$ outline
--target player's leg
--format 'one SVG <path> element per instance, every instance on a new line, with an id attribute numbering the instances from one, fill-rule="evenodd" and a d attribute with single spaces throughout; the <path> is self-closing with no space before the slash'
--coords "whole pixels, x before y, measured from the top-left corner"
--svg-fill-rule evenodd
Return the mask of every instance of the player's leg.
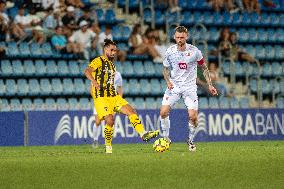
<path id="1" fill-rule="evenodd" d="M 110 115 L 105 116 L 104 119 L 106 123 L 104 131 L 105 141 L 106 153 L 112 153 L 112 142 L 114 127 L 113 128 L 114 124 L 114 117 L 111 113 Z"/>
<path id="2" fill-rule="evenodd" d="M 169 139 L 170 129 L 170 122 L 169 115 L 171 108 L 172 107 L 173 107 L 176 102 L 180 99 L 180 95 L 178 93 L 174 93 L 168 89 L 165 92 L 164 97 L 163 95 L 162 105 L 160 109 L 160 113 L 161 127 L 162 131 L 161 135 L 170 142 L 171 142 L 170 137 Z"/>
<path id="3" fill-rule="evenodd" d="M 186 105 L 187 106 L 189 119 L 188 124 L 188 128 L 189 132 L 188 139 L 189 150 L 192 151 L 194 151 L 196 148 L 195 144 L 193 143 L 195 135 L 196 130 L 198 125 L 198 98 L 196 92 L 191 92 L 193 93 L 190 93 L 186 96 L 184 98 L 184 102 Z"/>
<path id="4" fill-rule="evenodd" d="M 136 131 L 144 141 L 148 141 L 152 138 L 154 138 L 158 136 L 159 132 L 159 130 L 153 131 L 145 131 L 144 125 L 143 125 L 136 112 L 134 108 L 128 104 L 128 102 L 120 96 L 119 95 L 117 96 L 116 107 L 117 111 L 124 114 L 128 116 L 130 122 Z"/>
<path id="5" fill-rule="evenodd" d="M 101 121 L 98 117 L 95 107 L 94 109 L 95 123 L 93 127 L 93 139 L 94 141 L 92 146 L 95 148 L 97 148 L 99 144 L 98 142 L 99 132 L 100 129 L 99 128 Z"/>

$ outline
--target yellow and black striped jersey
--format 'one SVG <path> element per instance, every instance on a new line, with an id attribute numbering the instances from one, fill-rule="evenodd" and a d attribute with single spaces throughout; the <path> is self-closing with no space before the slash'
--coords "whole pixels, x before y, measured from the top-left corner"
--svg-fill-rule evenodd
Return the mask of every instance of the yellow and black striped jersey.
<path id="1" fill-rule="evenodd" d="M 99 85 L 100 89 L 98 90 L 94 87 L 92 85 L 92 95 L 94 98 L 103 97 L 113 97 L 117 95 L 117 93 L 114 86 L 114 81 L 116 69 L 114 64 L 104 56 L 102 56 L 95 58 L 89 65 L 89 67 L 95 70 L 92 74 L 92 75 Z"/>

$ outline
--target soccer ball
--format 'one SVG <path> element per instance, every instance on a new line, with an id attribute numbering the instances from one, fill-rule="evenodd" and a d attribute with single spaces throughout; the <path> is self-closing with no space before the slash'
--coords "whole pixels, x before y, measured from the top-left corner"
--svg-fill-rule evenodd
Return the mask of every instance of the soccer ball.
<path id="1" fill-rule="evenodd" d="M 163 152 L 169 149 L 170 145 L 170 144 L 167 140 L 163 138 L 160 138 L 156 140 L 153 145 L 153 149 L 157 152 Z"/>

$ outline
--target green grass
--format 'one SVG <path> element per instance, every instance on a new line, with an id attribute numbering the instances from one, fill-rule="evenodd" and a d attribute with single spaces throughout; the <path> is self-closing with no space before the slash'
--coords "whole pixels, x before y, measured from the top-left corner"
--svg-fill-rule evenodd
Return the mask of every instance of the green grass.
<path id="1" fill-rule="evenodd" d="M 233 142 L 211 143 L 198 143 L 198 148 L 196 152 L 192 153 L 188 152 L 186 144 L 180 143 L 172 144 L 170 151 L 162 153 L 157 153 L 153 151 L 150 144 L 114 145 L 113 154 L 105 154 L 102 147 L 98 149 L 94 150 L 88 145 L 79 146 L 37 147 L 0 147 L 0 188 L 93 188 L 168 188 L 222 188 L 226 189 L 239 188 L 253 188 L 258 189 L 265 188 L 284 188 L 284 141 L 267 141 L 265 142 Z"/>

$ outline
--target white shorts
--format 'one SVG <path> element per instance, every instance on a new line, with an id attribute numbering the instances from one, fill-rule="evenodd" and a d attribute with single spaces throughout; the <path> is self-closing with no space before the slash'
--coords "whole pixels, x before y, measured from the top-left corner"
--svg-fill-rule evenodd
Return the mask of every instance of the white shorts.
<path id="1" fill-rule="evenodd" d="M 187 108 L 187 109 L 191 109 L 198 110 L 198 101 L 197 90 L 196 90 L 192 88 L 181 88 L 177 86 L 173 86 L 175 87 L 171 90 L 167 89 L 164 94 L 162 102 L 162 105 L 168 105 L 172 108 L 178 100 L 182 97 Z"/>

